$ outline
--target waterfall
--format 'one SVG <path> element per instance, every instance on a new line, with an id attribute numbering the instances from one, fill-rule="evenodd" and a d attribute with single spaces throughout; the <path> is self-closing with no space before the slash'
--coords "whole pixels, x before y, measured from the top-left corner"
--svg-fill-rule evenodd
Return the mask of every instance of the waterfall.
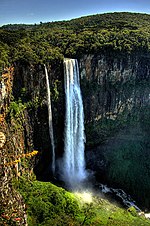
<path id="1" fill-rule="evenodd" d="M 84 148 L 85 137 L 84 132 L 84 116 L 82 99 L 80 87 L 79 71 L 78 67 L 78 63 L 76 59 L 65 59 L 64 62 L 64 82 L 65 86 L 66 108 L 65 120 L 64 143 L 64 147 L 63 170 L 63 177 L 66 183 L 67 182 L 69 185 L 73 186 L 85 179 L 86 175 L 85 169 Z"/>
<path id="2" fill-rule="evenodd" d="M 47 70 L 46 65 L 44 65 L 45 69 L 46 80 L 47 90 L 48 107 L 48 115 L 49 129 L 49 133 L 51 141 L 52 153 L 52 171 L 54 175 L 55 173 L 55 149 L 54 140 L 53 129 L 52 118 L 52 114 L 51 101 L 50 88 L 48 74 Z"/>

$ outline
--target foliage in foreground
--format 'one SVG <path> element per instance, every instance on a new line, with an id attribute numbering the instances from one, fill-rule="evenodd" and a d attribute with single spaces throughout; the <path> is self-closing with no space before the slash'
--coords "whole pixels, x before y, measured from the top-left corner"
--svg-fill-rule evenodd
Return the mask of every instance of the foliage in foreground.
<path id="1" fill-rule="evenodd" d="M 107 201 L 102 199 L 99 197 L 93 197 L 93 203 L 85 203 L 75 196 L 75 194 L 65 191 L 63 188 L 55 186 L 49 182 L 29 181 L 21 177 L 18 182 L 15 183 L 16 188 L 20 191 L 25 201 L 27 207 L 28 221 L 29 226 L 47 226 L 54 225 L 52 226 L 77 225 L 92 225 L 92 226 L 96 225 L 127 226 L 125 225 L 132 226 L 134 225 L 139 226 L 146 226 L 150 225 L 150 221 L 147 220 L 143 217 L 139 217 L 134 208 L 131 208 L 127 210 L 123 209 L 112 204 Z"/>

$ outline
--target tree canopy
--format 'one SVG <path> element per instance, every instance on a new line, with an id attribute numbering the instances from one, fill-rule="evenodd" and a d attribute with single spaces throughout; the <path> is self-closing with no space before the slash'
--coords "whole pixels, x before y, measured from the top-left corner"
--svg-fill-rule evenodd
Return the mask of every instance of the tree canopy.
<path id="1" fill-rule="evenodd" d="M 17 61 L 21 61 L 31 63 L 41 63 L 50 62 L 54 60 L 61 60 L 64 56 L 71 57 L 78 57 L 87 54 L 103 51 L 123 51 L 127 52 L 140 51 L 149 52 L 150 48 L 150 15 L 146 14 L 132 13 L 127 13 L 114 13 L 100 14 L 78 18 L 67 21 L 50 22 L 31 25 L 19 24 L 6 25 L 0 28 L 0 67 L 2 68 L 6 65 L 11 64 Z"/>

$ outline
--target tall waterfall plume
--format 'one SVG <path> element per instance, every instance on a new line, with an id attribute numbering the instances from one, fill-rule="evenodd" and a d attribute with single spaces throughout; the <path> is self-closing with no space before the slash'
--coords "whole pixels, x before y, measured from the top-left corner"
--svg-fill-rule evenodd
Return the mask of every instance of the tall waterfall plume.
<path id="1" fill-rule="evenodd" d="M 48 108 L 48 115 L 49 129 L 49 133 L 51 141 L 52 153 L 52 171 L 54 175 L 55 173 L 55 150 L 54 139 L 53 128 L 52 113 L 51 102 L 50 87 L 49 82 L 48 73 L 46 65 L 44 65 L 45 69 L 46 81 L 47 88 L 47 92 Z"/>
<path id="2" fill-rule="evenodd" d="M 84 179 L 86 178 L 85 164 L 84 153 L 84 144 L 85 140 L 84 129 L 84 117 L 82 97 L 80 87 L 79 71 L 78 67 L 78 63 L 76 59 L 65 59 L 64 62 L 64 80 L 65 88 L 66 106 L 65 123 L 64 142 L 64 146 L 63 177 L 66 182 L 71 186 L 73 186 L 80 182 Z"/>

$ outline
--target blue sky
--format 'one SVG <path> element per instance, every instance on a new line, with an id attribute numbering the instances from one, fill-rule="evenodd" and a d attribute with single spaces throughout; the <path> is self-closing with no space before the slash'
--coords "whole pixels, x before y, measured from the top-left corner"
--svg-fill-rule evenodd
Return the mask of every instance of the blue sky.
<path id="1" fill-rule="evenodd" d="M 150 0 L 0 0 L 0 26 L 4 24 L 21 23 L 36 23 L 53 21 L 70 19 L 93 14 L 118 11 L 139 12 L 146 13 L 150 14 Z"/>

